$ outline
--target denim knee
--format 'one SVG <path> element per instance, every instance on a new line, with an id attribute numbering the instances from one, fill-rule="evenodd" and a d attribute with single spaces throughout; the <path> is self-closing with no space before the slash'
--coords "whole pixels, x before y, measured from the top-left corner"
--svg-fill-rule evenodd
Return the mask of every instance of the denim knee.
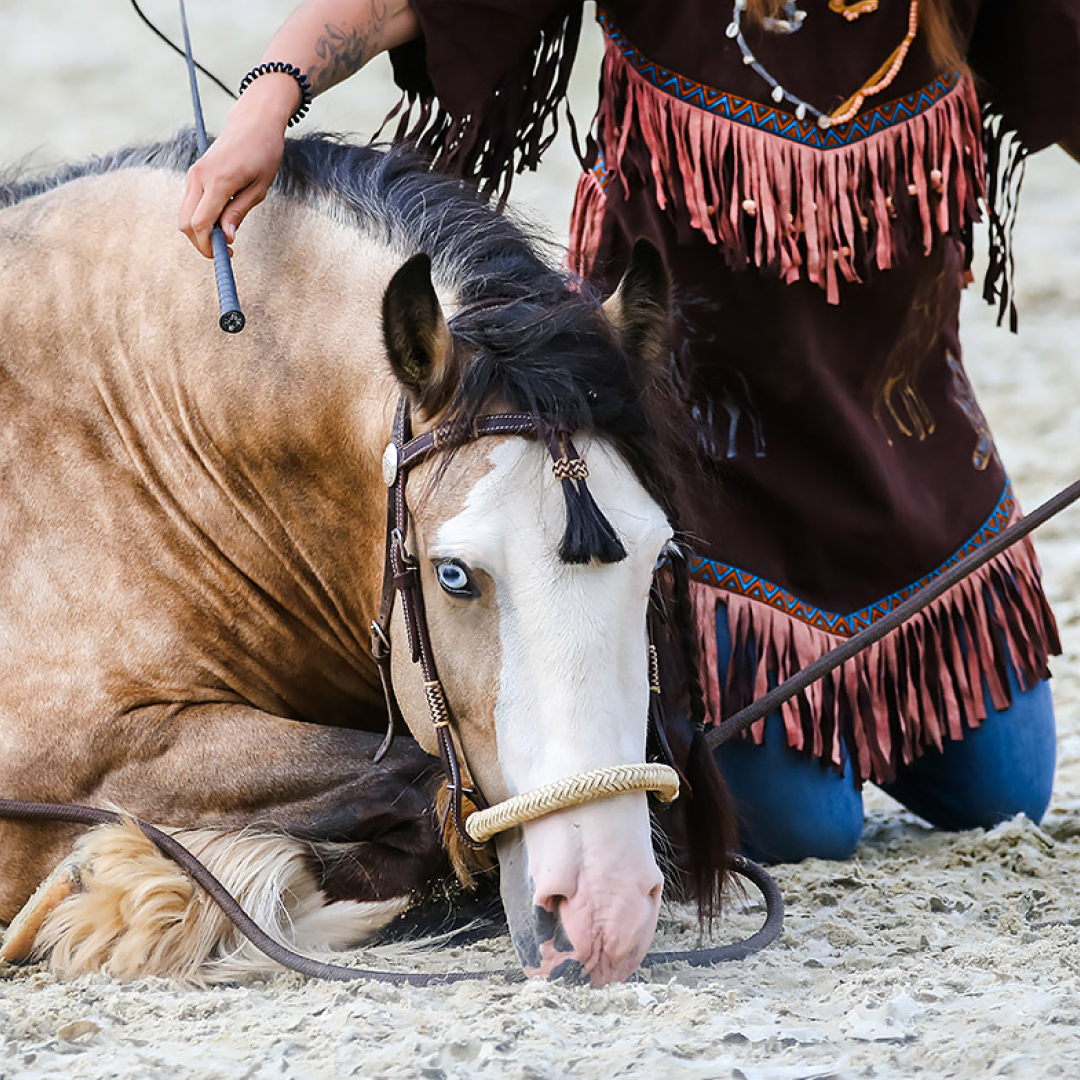
<path id="1" fill-rule="evenodd" d="M 739 824 L 740 847 L 749 858 L 765 862 L 796 862 L 808 858 L 846 860 L 853 854 L 863 830 L 862 796 L 854 786 L 848 761 L 842 773 L 826 768 L 816 759 L 788 750 L 781 719 L 771 714 L 766 723 L 765 743 L 760 746 L 741 740 L 723 745 L 717 752 L 717 759 L 732 796 Z"/>
<path id="2" fill-rule="evenodd" d="M 883 787 L 889 794 L 936 827 L 953 830 L 993 826 L 1020 813 L 1039 823 L 1050 801 L 1056 756 L 1056 731 L 1049 683 L 1043 680 L 1027 691 L 1021 691 L 1014 672 L 1009 671 L 1012 702 L 1005 710 L 996 710 L 986 694 L 987 717 L 978 728 L 966 731 L 962 740 L 947 742 L 941 752 L 929 751 L 899 772 L 896 781 Z"/>

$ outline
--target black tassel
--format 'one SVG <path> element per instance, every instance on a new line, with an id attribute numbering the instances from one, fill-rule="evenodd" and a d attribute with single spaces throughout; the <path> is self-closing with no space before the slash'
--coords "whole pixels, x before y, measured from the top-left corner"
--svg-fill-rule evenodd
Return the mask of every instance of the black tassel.
<path id="1" fill-rule="evenodd" d="M 983 118 L 983 139 L 986 162 L 987 191 L 986 196 L 989 249 L 989 260 L 984 282 L 983 295 L 985 300 L 998 308 L 998 326 L 1008 314 L 1010 330 L 1015 333 L 1018 327 L 1018 317 L 1015 301 L 1013 234 L 1025 170 L 1027 152 L 1016 133 L 1005 128 L 1003 118 L 985 110 Z"/>
<path id="2" fill-rule="evenodd" d="M 565 563 L 582 564 L 594 559 L 603 564 L 612 564 L 625 560 L 627 553 L 610 523 L 596 503 L 584 480 L 565 479 L 561 481 L 567 513 L 567 523 L 559 550 L 560 559 Z"/>
<path id="3" fill-rule="evenodd" d="M 730 855 L 737 845 L 736 819 L 722 775 L 706 742 L 704 731 L 705 704 L 698 668 L 698 629 L 690 602 L 688 565 L 684 551 L 675 551 L 668 562 L 671 586 L 670 606 L 668 610 L 668 631 L 681 654 L 683 670 L 681 674 L 688 696 L 689 714 L 670 718 L 668 729 L 674 756 L 681 761 L 681 772 L 688 784 L 677 803 L 682 810 L 685 851 L 684 892 L 697 903 L 699 920 L 708 924 L 719 912 L 723 893 L 730 877 Z"/>

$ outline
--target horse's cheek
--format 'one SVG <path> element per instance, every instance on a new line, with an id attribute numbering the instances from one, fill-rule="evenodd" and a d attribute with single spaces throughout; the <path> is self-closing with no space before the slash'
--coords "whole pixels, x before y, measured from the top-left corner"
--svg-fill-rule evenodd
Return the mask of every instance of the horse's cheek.
<path id="1" fill-rule="evenodd" d="M 500 635 L 495 588 L 492 584 L 482 589 L 480 597 L 469 601 L 455 600 L 438 604 L 438 612 L 431 628 L 434 646 L 440 659 L 440 671 L 454 717 L 456 732 L 471 774 L 489 802 L 499 801 L 509 795 L 500 765 L 495 728 L 495 713 L 499 695 L 503 645 Z"/>

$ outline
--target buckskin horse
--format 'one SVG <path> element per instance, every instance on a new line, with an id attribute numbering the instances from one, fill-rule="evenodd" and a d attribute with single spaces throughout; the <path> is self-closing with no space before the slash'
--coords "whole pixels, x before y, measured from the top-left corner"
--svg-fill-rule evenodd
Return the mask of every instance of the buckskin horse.
<path id="1" fill-rule="evenodd" d="M 249 328 L 234 338 L 214 327 L 211 277 L 175 230 L 173 210 L 195 147 L 187 135 L 0 188 L 0 798 L 114 806 L 176 832 L 277 936 L 309 951 L 358 941 L 478 857 L 454 836 L 467 782 L 491 804 L 592 769 L 645 762 L 648 743 L 671 744 L 684 777 L 688 890 L 708 913 L 721 888 L 731 830 L 720 779 L 701 739 L 665 726 L 649 735 L 650 673 L 646 625 L 657 561 L 672 551 L 674 486 L 654 386 L 668 320 L 669 281 L 656 253 L 640 244 L 617 292 L 603 304 L 586 286 L 547 265 L 522 229 L 402 150 L 379 152 L 316 136 L 290 142 L 275 192 L 248 225 L 236 259 Z M 58 863 L 33 919 L 3 946 L 9 959 L 48 955 L 55 971 L 224 979 L 255 964 L 188 880 L 129 824 L 96 828 L 0 820 L 0 920 L 9 922 Z M 662 887 L 646 791 L 634 790 L 538 818 L 497 837 L 503 903 L 522 964 L 529 975 L 576 975 L 599 985 L 629 976 L 653 937 Z M 400 602 L 389 621 L 391 695 L 411 732 L 379 755 L 388 715 L 369 628 L 381 612 L 387 543 L 386 443 L 408 421 L 440 451 L 417 463 L 390 576 L 411 576 L 445 697 L 437 726 Z M 689 649 L 694 635 L 676 572 L 667 629 Z M 438 751 L 460 755 L 467 774 L 436 804 Z M 478 418 L 495 412 L 525 419 L 508 434 L 478 430 Z M 701 696 L 690 676 L 691 716 Z"/>

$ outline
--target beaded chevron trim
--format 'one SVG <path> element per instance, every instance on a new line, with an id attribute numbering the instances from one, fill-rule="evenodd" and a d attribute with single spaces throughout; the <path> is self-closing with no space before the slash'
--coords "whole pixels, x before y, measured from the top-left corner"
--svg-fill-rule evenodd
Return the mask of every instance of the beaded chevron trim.
<path id="1" fill-rule="evenodd" d="M 969 224 L 978 219 L 985 186 L 979 110 L 971 80 L 949 72 L 919 91 L 864 111 L 847 123 L 824 127 L 778 108 L 707 86 L 661 67 L 630 44 L 603 11 L 598 15 L 607 37 L 596 138 L 602 164 L 581 177 L 571 227 L 571 267 L 587 277 L 598 253 L 609 199 L 651 193 L 658 209 L 683 220 L 718 248 L 731 269 L 755 267 L 788 283 L 805 279 L 824 289 L 829 303 L 840 303 L 842 283 L 856 284 L 930 249 L 945 234 L 964 242 Z"/>
<path id="2" fill-rule="evenodd" d="M 757 600 L 813 627 L 841 637 L 849 637 L 873 624 L 929 584 L 956 563 L 980 547 L 993 536 L 997 535 L 1010 523 L 1016 508 L 1011 482 L 1007 482 L 999 501 L 983 526 L 946 561 L 916 582 L 860 610 L 847 614 L 827 612 L 808 603 L 776 584 L 722 562 L 700 558 L 690 558 L 690 571 L 692 579 L 699 583 Z"/>
<path id="3" fill-rule="evenodd" d="M 601 11 L 596 18 L 622 57 L 639 75 L 665 94 L 717 116 L 819 150 L 835 149 L 853 144 L 925 113 L 961 83 L 959 71 L 943 75 L 928 85 L 912 93 L 868 109 L 846 123 L 822 129 L 815 118 L 801 119 L 771 103 L 761 103 L 710 87 L 664 68 L 632 45 L 618 29 L 607 14 Z"/>

